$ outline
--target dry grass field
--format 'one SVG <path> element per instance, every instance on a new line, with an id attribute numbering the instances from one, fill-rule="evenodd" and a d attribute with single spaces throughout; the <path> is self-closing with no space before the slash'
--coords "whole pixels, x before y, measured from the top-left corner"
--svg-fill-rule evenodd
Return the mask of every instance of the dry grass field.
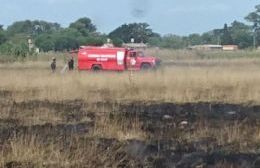
<path id="1" fill-rule="evenodd" d="M 202 53 L 187 51 L 180 51 L 158 50 L 157 49 L 145 51 L 153 55 L 158 54 L 164 62 L 163 66 L 156 71 L 146 72 L 135 72 L 132 77 L 129 72 L 118 73 L 114 72 L 105 72 L 97 73 L 73 71 L 62 74 L 60 72 L 65 60 L 64 54 L 56 55 L 58 62 L 58 71 L 53 75 L 49 68 L 49 60 L 54 54 L 40 56 L 34 60 L 25 60 L 21 62 L 4 63 L 0 65 L 0 167 L 115 167 L 210 167 L 239 168 L 260 166 L 260 62 L 258 52 L 242 51 L 236 53 Z"/>
<path id="2" fill-rule="evenodd" d="M 212 102 L 235 103 L 259 103 L 260 97 L 260 60 L 252 59 L 242 59 L 240 60 L 233 60 L 229 61 L 225 60 L 207 60 L 188 62 L 184 64 L 163 67 L 157 71 L 147 73 L 139 72 L 135 72 L 132 77 L 129 72 L 119 73 L 107 72 L 95 74 L 88 72 L 80 72 L 76 71 L 70 73 L 60 74 L 58 69 L 57 74 L 52 74 L 48 68 L 48 62 L 36 62 L 16 63 L 8 65 L 2 65 L 0 73 L 1 79 L 0 86 L 1 90 L 12 91 L 14 94 L 13 98 L 17 100 L 27 100 L 31 99 L 50 100 L 66 100 L 83 99 L 87 101 L 104 101 L 108 100 L 119 101 L 149 101 L 185 103 L 190 102 Z"/>

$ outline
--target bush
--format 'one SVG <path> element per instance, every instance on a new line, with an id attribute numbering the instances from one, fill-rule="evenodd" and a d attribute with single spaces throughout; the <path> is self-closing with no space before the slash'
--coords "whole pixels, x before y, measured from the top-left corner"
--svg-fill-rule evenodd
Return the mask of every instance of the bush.
<path id="1" fill-rule="evenodd" d="M 100 46 L 104 45 L 105 41 L 106 40 L 101 37 L 85 37 L 87 38 L 82 38 L 80 42 L 81 45 L 87 45 L 96 46 Z"/>
<path id="2" fill-rule="evenodd" d="M 7 55 L 11 57 L 19 58 L 23 59 L 29 54 L 29 50 L 27 44 L 25 43 L 15 44 L 17 45 L 10 43 L 6 43 L 0 46 L 0 53 L 4 55 Z"/>
<path id="3" fill-rule="evenodd" d="M 13 45 L 10 43 L 5 43 L 1 45 L 0 46 L 0 53 L 4 54 L 5 55 L 11 55 L 13 52 Z"/>
<path id="4" fill-rule="evenodd" d="M 28 47 L 26 43 L 23 43 L 19 44 L 14 47 L 14 55 L 17 57 L 19 57 L 23 59 L 24 58 L 28 55 L 29 51 Z"/>
<path id="5" fill-rule="evenodd" d="M 123 42 L 124 41 L 119 38 L 114 38 L 116 39 L 112 39 L 113 45 L 116 47 L 122 47 Z"/>
<path id="6" fill-rule="evenodd" d="M 45 35 L 40 35 L 40 36 L 36 38 L 35 42 L 36 46 L 38 46 L 42 51 L 47 52 L 54 49 L 54 45 L 53 38 L 52 39 L 51 35 L 49 35 L 43 34 Z"/>

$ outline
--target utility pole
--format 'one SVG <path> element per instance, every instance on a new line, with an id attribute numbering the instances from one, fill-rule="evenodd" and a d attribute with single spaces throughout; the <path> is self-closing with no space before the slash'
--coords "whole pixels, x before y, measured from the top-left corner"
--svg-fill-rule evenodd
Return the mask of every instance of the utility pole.
<path id="1" fill-rule="evenodd" d="M 255 50 L 256 48 L 256 38 L 257 34 L 256 36 L 256 30 L 254 31 L 253 40 L 253 46 Z"/>
<path id="2" fill-rule="evenodd" d="M 221 38 L 219 34 L 218 36 L 218 45 L 222 44 L 221 43 Z"/>
<path id="3" fill-rule="evenodd" d="M 254 30 L 253 37 L 253 46 L 255 50 L 257 47 L 257 35 L 258 25 L 256 22 L 253 27 L 253 32 Z"/>
<path id="4" fill-rule="evenodd" d="M 34 45 L 31 38 L 32 37 L 28 37 L 28 48 L 30 52 L 33 50 Z"/>

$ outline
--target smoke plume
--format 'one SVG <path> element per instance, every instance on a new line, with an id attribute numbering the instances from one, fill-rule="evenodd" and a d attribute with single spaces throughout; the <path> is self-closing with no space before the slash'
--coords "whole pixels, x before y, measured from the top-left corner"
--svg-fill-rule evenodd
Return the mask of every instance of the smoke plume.
<path id="1" fill-rule="evenodd" d="M 132 16 L 136 18 L 142 18 L 146 16 L 149 8 L 149 3 L 148 1 L 150 0 L 131 0 L 132 9 L 131 12 Z"/>

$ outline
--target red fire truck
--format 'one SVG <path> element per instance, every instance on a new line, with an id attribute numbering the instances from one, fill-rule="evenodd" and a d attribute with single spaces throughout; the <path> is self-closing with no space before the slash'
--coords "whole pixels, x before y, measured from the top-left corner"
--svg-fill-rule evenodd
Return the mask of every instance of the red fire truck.
<path id="1" fill-rule="evenodd" d="M 120 48 L 116 48 L 112 47 L 113 48 L 105 47 L 98 47 L 84 46 L 79 49 L 78 54 L 78 69 L 81 70 L 91 70 L 95 71 L 104 70 L 117 71 L 132 70 L 136 71 L 137 70 L 142 70 L 153 69 L 157 68 L 160 64 L 161 60 L 157 58 L 150 56 L 145 56 L 142 51 L 137 51 L 133 49 Z"/>

